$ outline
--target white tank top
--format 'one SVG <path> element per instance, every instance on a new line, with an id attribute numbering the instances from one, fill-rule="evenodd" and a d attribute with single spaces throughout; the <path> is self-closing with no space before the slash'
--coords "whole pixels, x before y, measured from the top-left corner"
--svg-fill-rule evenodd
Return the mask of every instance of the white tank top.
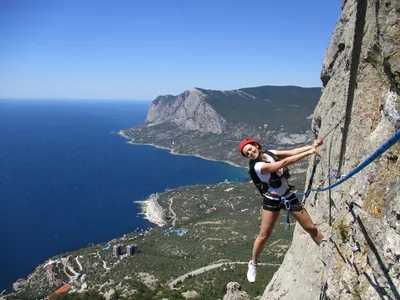
<path id="1" fill-rule="evenodd" d="M 275 188 L 269 187 L 268 192 L 273 193 L 280 195 L 284 195 L 287 191 L 289 187 L 288 180 L 287 178 L 281 177 L 282 184 L 279 188 Z M 257 175 L 262 182 L 264 182 L 268 183 L 270 179 L 271 175 L 270 173 L 261 174 L 261 169 L 262 165 L 267 162 L 259 161 L 261 162 L 257 162 L 254 166 L 254 169 Z M 264 154 L 263 159 L 266 161 L 271 162 L 271 163 L 276 161 L 270 156 L 265 153 Z M 279 175 L 277 176 L 282 176 L 283 172 L 282 168 L 275 172 Z M 276 155 L 276 150 L 268 150 L 271 152 Z"/>

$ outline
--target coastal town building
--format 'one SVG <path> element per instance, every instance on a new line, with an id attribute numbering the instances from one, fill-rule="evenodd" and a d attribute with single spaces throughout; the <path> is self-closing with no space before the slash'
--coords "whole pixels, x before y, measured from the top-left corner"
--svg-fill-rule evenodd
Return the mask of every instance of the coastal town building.
<path id="1" fill-rule="evenodd" d="M 131 244 L 127 245 L 121 244 L 117 244 L 113 246 L 113 252 L 112 252 L 114 257 L 118 257 L 122 255 L 126 254 L 129 256 L 131 256 L 137 253 L 138 253 L 137 246 L 136 244 Z"/>
<path id="2" fill-rule="evenodd" d="M 113 256 L 118 257 L 120 255 L 120 251 L 121 245 L 119 244 L 117 244 L 113 246 Z"/>
<path id="3" fill-rule="evenodd" d="M 137 245 L 135 244 L 130 244 L 132 245 L 127 245 L 126 247 L 126 251 L 127 255 L 131 256 L 132 255 L 136 254 L 137 252 Z"/>

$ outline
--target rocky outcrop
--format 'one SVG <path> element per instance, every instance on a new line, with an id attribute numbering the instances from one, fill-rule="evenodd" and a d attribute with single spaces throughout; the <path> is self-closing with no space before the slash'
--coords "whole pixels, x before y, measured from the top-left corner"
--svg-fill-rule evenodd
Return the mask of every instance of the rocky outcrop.
<path id="1" fill-rule="evenodd" d="M 227 285 L 227 291 L 223 299 L 224 300 L 249 300 L 251 299 L 245 291 L 241 291 L 241 287 L 239 283 L 235 282 L 229 282 Z"/>
<path id="2" fill-rule="evenodd" d="M 152 103 L 147 114 L 146 123 L 155 125 L 165 123 L 172 123 L 182 130 L 194 130 L 200 132 L 208 132 L 216 134 L 222 133 L 226 125 L 226 120 L 219 115 L 204 99 L 207 96 L 197 89 L 192 89 L 181 94 L 175 97 L 171 96 L 159 96 Z"/>
<path id="3" fill-rule="evenodd" d="M 292 86 L 262 86 L 228 91 L 209 90 L 198 88 L 186 91 L 176 96 L 167 95 L 157 97 L 150 106 L 144 126 L 143 125 L 121 131 L 121 134 L 137 144 L 151 144 L 172 150 L 173 152 L 202 157 L 215 160 L 226 161 L 239 165 L 243 165 L 247 162 L 237 153 L 237 146 L 242 139 L 251 137 L 258 140 L 269 149 L 288 147 L 296 147 L 312 141 L 312 134 L 310 129 L 311 121 L 310 117 L 316 105 L 321 93 L 320 88 L 304 88 Z"/>
<path id="4" fill-rule="evenodd" d="M 400 299 L 400 146 L 399 142 L 362 171 L 335 188 L 319 193 L 312 192 L 306 203 L 306 208 L 327 238 L 320 248 L 314 244 L 300 227 L 296 227 L 292 244 L 281 267 L 266 288 L 263 299 Z M 315 136 L 325 137 L 324 147 L 320 150 L 321 158 L 314 178 L 315 186 L 327 187 L 342 176 L 347 174 L 368 157 L 400 128 L 400 80 L 400 2 L 393 0 L 343 0 L 342 12 L 325 55 L 321 78 L 324 87 L 321 98 L 314 112 L 313 129 Z"/>
<path id="5" fill-rule="evenodd" d="M 200 294 L 195 291 L 188 291 L 183 293 L 182 292 L 182 296 L 186 299 L 193 299 L 200 298 L 201 296 Z"/>

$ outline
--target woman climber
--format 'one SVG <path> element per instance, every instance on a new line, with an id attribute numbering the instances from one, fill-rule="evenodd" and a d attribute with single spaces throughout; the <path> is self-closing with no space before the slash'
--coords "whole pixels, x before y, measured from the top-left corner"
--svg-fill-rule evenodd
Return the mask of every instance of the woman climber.
<path id="1" fill-rule="evenodd" d="M 288 185 L 288 178 L 290 177 L 287 166 L 291 165 L 308 156 L 317 153 L 317 147 L 323 144 L 323 139 L 317 140 L 313 145 L 289 150 L 273 150 L 261 152 L 261 145 L 256 141 L 252 139 L 245 139 L 240 143 L 239 148 L 240 153 L 249 159 L 249 173 L 254 183 L 263 196 L 262 219 L 260 231 L 254 242 L 252 256 L 252 260 L 249 261 L 248 266 L 247 278 L 249 282 L 254 282 L 256 278 L 256 270 L 258 259 L 270 235 L 279 216 L 281 209 L 288 209 L 290 213 L 309 234 L 315 243 L 319 245 L 323 239 L 323 235 L 315 226 L 306 210 L 302 206 L 296 196 L 292 186 Z"/>

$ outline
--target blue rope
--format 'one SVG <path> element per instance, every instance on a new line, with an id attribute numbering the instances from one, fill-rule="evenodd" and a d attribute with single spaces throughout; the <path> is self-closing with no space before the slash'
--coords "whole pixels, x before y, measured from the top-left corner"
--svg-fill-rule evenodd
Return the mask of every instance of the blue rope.
<path id="1" fill-rule="evenodd" d="M 399 141 L 400 139 L 400 130 L 399 130 L 388 140 L 369 157 L 363 162 L 361 163 L 354 169 L 348 174 L 338 181 L 331 185 L 327 187 L 319 189 L 312 189 L 312 191 L 319 192 L 321 192 L 332 188 L 342 183 L 359 172 L 367 166 L 386 151 L 393 145 Z"/>
<path id="2" fill-rule="evenodd" d="M 290 228 L 290 218 L 289 220 L 291 206 L 291 202 L 298 199 L 304 195 L 309 196 L 310 191 L 321 192 L 332 188 L 342 183 L 350 178 L 359 172 L 367 166 L 386 151 L 392 146 L 400 140 L 400 130 L 399 130 L 388 140 L 369 157 L 365 161 L 360 164 L 347 175 L 335 183 L 325 188 L 317 189 L 310 189 L 310 184 L 307 190 L 303 193 L 298 195 L 294 198 L 289 200 L 285 197 L 281 195 L 281 199 L 285 202 L 284 203 L 286 209 L 285 220 L 285 231 L 284 233 L 286 238 L 288 235 L 288 231 Z M 340 192 L 345 193 L 341 190 L 337 192 Z M 331 171 L 336 171 L 335 169 Z M 313 177 L 313 173 L 311 177 Z M 312 183 L 312 181 L 309 182 Z"/>

